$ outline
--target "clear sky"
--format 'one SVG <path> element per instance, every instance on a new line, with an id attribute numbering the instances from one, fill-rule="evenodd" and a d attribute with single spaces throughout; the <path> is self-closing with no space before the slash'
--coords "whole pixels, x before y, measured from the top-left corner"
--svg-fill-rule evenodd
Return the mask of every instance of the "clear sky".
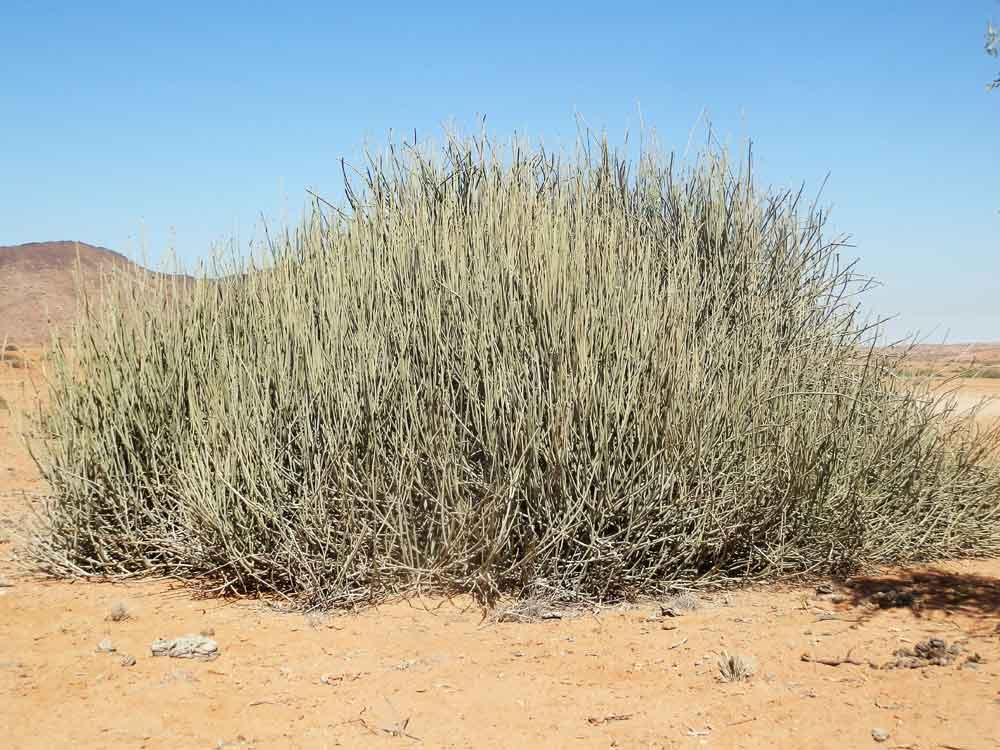
<path id="1" fill-rule="evenodd" d="M 736 146 L 751 137 L 764 183 L 815 191 L 829 172 L 822 202 L 831 207 L 834 229 L 851 234 L 861 269 L 885 283 L 869 300 L 874 311 L 900 316 L 888 329 L 895 335 L 919 329 L 936 341 L 1000 340 L 1000 92 L 985 92 L 1000 64 L 982 51 L 986 21 L 1000 18 L 997 0 L 790 2 L 522 2 L 476 3 L 198 2 L 4 2 L 0 20 L 0 244 L 72 238 L 155 259 L 172 243 L 188 263 L 235 233 L 245 245 L 262 214 L 274 223 L 298 218 L 309 188 L 340 198 L 339 158 L 356 159 L 364 143 L 383 143 L 389 131 L 435 136 L 448 121 L 473 130 L 481 115 L 495 134 L 518 132 L 552 146 L 573 143 L 579 117 L 616 140 L 639 125 L 639 111 L 664 146 L 682 151 L 707 116 L 721 136 Z"/>

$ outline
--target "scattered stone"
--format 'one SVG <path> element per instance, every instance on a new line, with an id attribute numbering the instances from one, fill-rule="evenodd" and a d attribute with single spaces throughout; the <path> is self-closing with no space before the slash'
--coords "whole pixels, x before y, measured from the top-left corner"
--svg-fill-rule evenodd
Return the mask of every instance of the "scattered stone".
<path id="1" fill-rule="evenodd" d="M 699 609 L 703 606 L 701 600 L 693 594 L 685 592 L 670 598 L 660 606 L 660 613 L 662 617 L 678 617 Z"/>
<path id="2" fill-rule="evenodd" d="M 925 641 L 918 642 L 912 649 L 906 648 L 897 649 L 894 653 L 896 659 L 883 666 L 884 669 L 905 668 L 920 668 L 932 666 L 945 666 L 951 664 L 961 654 L 961 646 L 956 643 L 949 645 L 943 640 L 938 638 L 931 638 Z"/>
<path id="3" fill-rule="evenodd" d="M 881 743 L 886 741 L 890 738 L 890 733 L 886 730 L 882 728 L 876 727 L 871 730 L 871 735 L 874 741 Z"/>
<path id="4" fill-rule="evenodd" d="M 167 656 L 173 658 L 190 658 L 204 660 L 212 660 L 218 656 L 218 644 L 210 638 L 200 635 L 189 635 L 171 639 L 158 639 L 151 644 L 151 651 L 153 656 Z"/>
<path id="5" fill-rule="evenodd" d="M 121 666 L 126 667 L 130 667 L 136 665 L 136 657 L 129 655 L 122 655 L 120 660 Z"/>
<path id="6" fill-rule="evenodd" d="M 103 653 L 114 653 L 117 649 L 109 638 L 104 638 L 97 646 L 97 651 Z"/>
<path id="7" fill-rule="evenodd" d="M 831 583 L 821 583 L 816 588 L 816 593 L 820 595 L 828 595 L 834 593 L 834 589 Z"/>

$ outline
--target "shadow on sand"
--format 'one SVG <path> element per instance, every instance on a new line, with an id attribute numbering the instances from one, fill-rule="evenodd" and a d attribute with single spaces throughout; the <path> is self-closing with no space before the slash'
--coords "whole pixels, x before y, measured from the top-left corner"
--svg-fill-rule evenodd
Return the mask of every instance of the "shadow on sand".
<path id="1" fill-rule="evenodd" d="M 977 617 L 988 617 L 1000 614 L 1000 579 L 972 574 L 961 574 L 934 568 L 877 577 L 860 576 L 848 580 L 845 584 L 853 606 L 860 606 L 874 604 L 881 608 L 908 607 L 918 615 L 922 612 L 937 611 Z"/>

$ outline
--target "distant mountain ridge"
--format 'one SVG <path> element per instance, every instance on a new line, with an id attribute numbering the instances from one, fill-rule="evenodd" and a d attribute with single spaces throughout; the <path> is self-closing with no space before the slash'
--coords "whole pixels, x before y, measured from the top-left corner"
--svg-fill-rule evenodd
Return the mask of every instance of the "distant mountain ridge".
<path id="1" fill-rule="evenodd" d="M 75 241 L 52 241 L 0 246 L 0 343 L 5 339 L 19 346 L 39 346 L 48 342 L 52 329 L 61 332 L 68 328 L 77 312 L 77 291 L 74 275 L 78 258 L 85 288 L 95 290 L 102 274 L 123 270 L 141 272 L 145 270 L 122 254 L 106 248 Z"/>

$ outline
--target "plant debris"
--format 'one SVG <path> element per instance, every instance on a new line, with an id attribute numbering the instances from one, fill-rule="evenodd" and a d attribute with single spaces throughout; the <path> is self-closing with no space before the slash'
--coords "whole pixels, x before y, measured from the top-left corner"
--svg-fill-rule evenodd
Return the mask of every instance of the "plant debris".
<path id="1" fill-rule="evenodd" d="M 865 663 L 851 657 L 852 649 L 842 658 L 836 658 L 814 657 L 808 654 L 801 654 L 801 661 L 835 667 L 845 664 L 849 664 L 859 666 L 865 666 Z"/>
<path id="2" fill-rule="evenodd" d="M 630 720 L 635 714 L 630 713 L 628 714 L 615 714 L 599 717 L 588 717 L 587 722 L 594 726 L 600 726 L 612 722 Z"/>

